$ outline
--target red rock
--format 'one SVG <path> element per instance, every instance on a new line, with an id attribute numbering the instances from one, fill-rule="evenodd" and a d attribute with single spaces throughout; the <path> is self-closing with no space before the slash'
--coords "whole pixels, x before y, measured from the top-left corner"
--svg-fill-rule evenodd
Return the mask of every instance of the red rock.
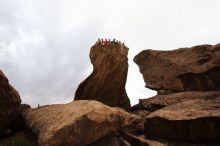
<path id="1" fill-rule="evenodd" d="M 5 130 L 10 127 L 11 124 L 19 114 L 20 112 L 20 106 L 21 100 L 19 95 L 17 91 L 10 85 L 8 80 L 1 70 L 0 71 L 0 134 L 4 133 L 4 129 Z"/>
<path id="2" fill-rule="evenodd" d="M 220 45 L 210 46 L 212 45 L 200 45 L 202 46 L 197 46 L 190 48 L 183 48 L 171 51 L 165 51 L 145 50 L 140 53 L 134 58 L 134 62 L 138 64 L 140 71 L 143 75 L 146 86 L 147 87 L 158 91 L 163 90 L 171 92 L 184 91 L 195 91 L 220 90 Z"/>
<path id="3" fill-rule="evenodd" d="M 90 59 L 94 69 L 91 75 L 84 81 L 80 84 L 75 94 L 75 100 L 96 100 L 110 106 L 115 106 L 120 107 L 124 109 L 128 109 L 130 106 L 130 102 L 126 92 L 125 87 L 127 77 L 128 67 L 128 57 L 127 59 L 128 52 L 128 48 L 121 44 L 110 44 L 105 46 L 101 45 L 95 45 L 91 48 L 90 55 Z"/>

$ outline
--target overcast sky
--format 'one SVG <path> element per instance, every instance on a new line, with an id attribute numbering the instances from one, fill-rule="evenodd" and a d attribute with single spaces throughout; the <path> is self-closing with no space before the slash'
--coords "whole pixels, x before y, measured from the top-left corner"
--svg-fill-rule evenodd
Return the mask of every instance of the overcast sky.
<path id="1" fill-rule="evenodd" d="M 144 87 L 145 84 L 137 66 L 133 61 L 133 57 L 141 51 L 147 49 L 168 50 L 183 47 L 190 47 L 194 45 L 205 44 L 215 44 L 220 43 L 220 0 L 0 0 L 0 68 L 6 75 L 9 79 L 11 84 L 18 90 L 22 98 L 23 103 L 27 103 L 33 106 L 56 103 L 65 103 L 73 100 L 75 91 L 81 81 L 82 81 L 91 73 L 92 69 L 89 58 L 89 49 L 99 37 L 119 39 L 124 42 L 129 49 L 129 71 L 126 89 L 131 101 L 132 105 L 137 103 L 139 98 L 147 98 L 156 94 L 155 92 Z"/>

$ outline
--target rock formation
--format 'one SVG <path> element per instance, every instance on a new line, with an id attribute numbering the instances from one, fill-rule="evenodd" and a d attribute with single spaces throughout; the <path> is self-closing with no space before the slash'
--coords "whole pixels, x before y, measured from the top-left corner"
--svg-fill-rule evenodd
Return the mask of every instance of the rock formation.
<path id="1" fill-rule="evenodd" d="M 193 99 L 200 99 L 211 98 L 215 97 L 220 96 L 220 91 L 208 91 L 210 92 L 202 91 L 194 91 L 196 92 L 191 91 L 189 92 L 183 92 L 173 93 L 165 95 L 157 95 L 153 97 L 146 99 L 140 99 L 138 104 L 132 107 L 132 110 L 135 111 L 141 110 L 143 113 L 143 110 L 148 110 L 146 111 L 152 112 L 168 106 L 185 101 Z"/>
<path id="2" fill-rule="evenodd" d="M 190 140 L 205 141 L 210 140 L 214 141 L 220 139 L 220 96 L 217 97 L 200 99 L 189 100 L 172 105 L 161 109 L 154 112 L 147 117 L 145 124 L 145 129 L 147 135 L 151 134 L 165 138 L 174 139 Z"/>
<path id="3" fill-rule="evenodd" d="M 20 106 L 21 100 L 19 95 L 17 91 L 10 85 L 8 80 L 1 70 L 0 71 L 0 135 L 3 134 L 6 129 L 10 128 L 11 123 L 12 123 L 19 114 L 20 110 Z"/>
<path id="4" fill-rule="evenodd" d="M 158 95 L 147 99 L 140 99 L 140 103 L 130 108 L 129 100 L 126 93 L 125 86 L 128 68 L 127 56 L 128 50 L 124 45 L 116 41 L 100 40 L 91 49 L 90 58 L 94 68 L 93 73 L 83 82 L 79 86 L 75 95 L 75 101 L 67 104 L 48 105 L 34 109 L 27 105 L 20 105 L 20 99 L 18 93 L 10 86 L 6 77 L 0 71 L 0 132 L 8 132 L 8 128 L 12 122 L 15 127 L 22 127 L 18 133 L 14 134 L 9 139 L 15 140 L 18 136 L 25 141 L 25 145 L 52 146 L 148 146 L 220 146 L 220 45 L 204 45 L 170 51 L 160 51 L 146 50 L 137 55 L 134 60 L 138 65 L 146 83 L 146 87 L 153 89 L 158 91 Z M 5 144 L 8 139 L 0 140 L 0 145 Z M 23 113 L 18 116 L 19 112 Z M 18 119 L 14 120 L 17 115 Z M 126 109 L 129 113 L 122 109 Z"/>
<path id="5" fill-rule="evenodd" d="M 220 80 L 219 76 L 220 72 L 220 45 L 210 46 L 212 45 L 200 45 L 202 46 L 197 46 L 190 48 L 183 48 L 171 51 L 161 51 L 147 50 L 143 51 L 136 56 L 135 55 L 134 61 L 139 65 L 140 71 L 143 75 L 146 85 L 146 87 L 159 91 L 177 92 L 182 91 L 199 91 L 216 90 L 220 90 Z"/>
<path id="6" fill-rule="evenodd" d="M 147 99 L 140 99 L 139 103 L 131 108 L 132 113 L 142 116 L 143 121 L 139 123 L 144 125 L 144 139 L 155 140 L 161 144 L 178 146 L 183 145 L 219 145 L 220 141 L 220 133 L 219 135 L 220 127 L 220 87 L 220 45 L 201 45 L 190 48 L 183 48 L 171 51 L 161 51 L 147 50 L 143 51 L 136 56 L 135 55 L 134 61 L 138 64 L 140 71 L 143 75 L 146 86 L 148 88 L 158 91 L 158 95 Z"/>
<path id="7" fill-rule="evenodd" d="M 130 102 L 126 92 L 125 87 L 127 77 L 128 67 L 128 61 L 127 57 L 128 53 L 128 49 L 127 47 L 123 45 L 118 43 L 119 44 L 109 44 L 104 46 L 100 44 L 97 44 L 92 47 L 90 53 L 90 59 L 94 69 L 91 75 L 84 81 L 80 84 L 75 94 L 75 100 L 96 100 L 101 102 L 107 105 L 115 107 L 115 106 L 120 107 L 124 109 L 128 109 L 130 106 Z"/>
<path id="8" fill-rule="evenodd" d="M 82 100 L 78 100 L 68 104 L 51 105 L 34 109 L 29 109 L 25 110 L 22 114 L 27 123 L 28 127 L 38 136 L 38 142 L 39 146 L 53 146 L 64 145 L 81 146 L 89 144 L 111 133 L 115 132 L 119 129 L 125 126 L 129 125 L 133 122 L 138 119 L 138 117 L 128 113 L 123 110 L 119 108 L 112 108 L 105 105 L 99 102 L 95 101 Z"/>

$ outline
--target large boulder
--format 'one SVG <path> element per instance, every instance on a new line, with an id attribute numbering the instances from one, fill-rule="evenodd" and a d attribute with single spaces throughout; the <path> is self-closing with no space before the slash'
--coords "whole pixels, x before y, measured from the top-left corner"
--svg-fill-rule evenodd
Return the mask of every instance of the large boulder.
<path id="1" fill-rule="evenodd" d="M 136 116 L 131 114 L 130 114 L 119 108 L 112 108 L 101 103 L 96 101 L 78 100 L 67 104 L 52 105 L 38 108 L 34 109 L 28 109 L 24 110 L 22 114 L 27 123 L 28 127 L 37 135 L 38 139 L 39 146 L 60 146 L 58 145 L 67 146 L 81 146 L 89 144 L 95 141 L 116 131 L 122 127 L 129 125 L 140 118 Z"/>
<path id="2" fill-rule="evenodd" d="M 1 70 L 0 71 L 0 135 L 4 134 L 5 130 L 9 128 L 10 128 L 11 124 L 15 119 L 15 118 L 19 116 L 20 110 L 20 106 L 21 100 L 19 95 L 17 91 L 10 85 L 8 80 Z"/>
<path id="3" fill-rule="evenodd" d="M 146 87 L 159 91 L 167 92 L 188 91 L 195 91 L 220 90 L 220 45 L 210 46 L 212 45 L 200 45 L 202 46 L 197 46 L 190 48 L 183 48 L 171 51 L 165 51 L 145 50 L 140 53 L 134 58 L 134 62 L 140 67 L 140 71 L 143 75 L 145 83 L 146 83 Z"/>
<path id="4" fill-rule="evenodd" d="M 203 91 L 195 91 L 193 92 L 181 92 L 173 93 L 165 95 L 157 95 L 153 97 L 145 99 L 140 99 L 138 104 L 132 107 L 132 111 L 147 111 L 152 112 L 168 106 L 171 105 L 185 101 L 193 99 L 199 99 L 210 98 L 218 96 L 220 96 L 220 91 L 207 91 L 209 92 Z"/>
<path id="5" fill-rule="evenodd" d="M 208 140 L 213 141 L 220 139 L 220 96 L 217 97 L 189 100 L 182 102 L 163 108 L 152 113 L 148 116 L 145 122 L 145 131 L 147 135 L 154 136 L 171 139 L 190 140 L 203 142 Z"/>
<path id="6" fill-rule="evenodd" d="M 128 48 L 124 45 L 117 43 L 111 43 L 107 45 L 96 44 L 92 47 L 90 53 L 90 59 L 94 69 L 91 75 L 84 81 L 80 84 L 75 94 L 75 100 L 96 100 L 110 106 L 115 106 L 120 107 L 127 110 L 130 106 L 130 102 L 126 92 L 125 87 L 127 77 L 128 67 L 128 57 L 127 59 L 128 52 Z"/>

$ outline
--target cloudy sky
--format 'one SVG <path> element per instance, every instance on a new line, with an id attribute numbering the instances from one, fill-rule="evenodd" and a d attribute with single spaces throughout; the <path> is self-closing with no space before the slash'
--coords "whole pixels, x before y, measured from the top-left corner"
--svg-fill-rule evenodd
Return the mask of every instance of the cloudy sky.
<path id="1" fill-rule="evenodd" d="M 87 77 L 91 73 L 92 69 L 89 58 L 89 49 L 99 37 L 120 39 L 130 48 L 129 53 L 129 73 L 126 88 L 132 104 L 137 103 L 139 98 L 147 98 L 157 93 L 145 88 L 143 79 L 137 66 L 132 61 L 133 57 L 142 50 L 146 49 L 169 50 L 182 47 L 188 47 L 201 44 L 215 44 L 220 43 L 220 0 L 12 0 L 0 0 L 0 67 L 9 79 L 11 84 L 18 90 L 24 103 L 32 104 L 32 106 L 56 103 L 65 103 L 73 100 L 75 91 L 79 83 Z"/>

